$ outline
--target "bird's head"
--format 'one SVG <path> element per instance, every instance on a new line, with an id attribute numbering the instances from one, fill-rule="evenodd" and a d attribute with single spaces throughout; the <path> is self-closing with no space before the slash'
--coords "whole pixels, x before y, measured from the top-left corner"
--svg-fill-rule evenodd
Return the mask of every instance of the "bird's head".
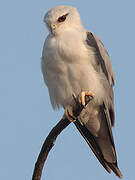
<path id="1" fill-rule="evenodd" d="M 46 25 L 50 32 L 51 33 L 54 35 L 60 34 L 68 30 L 75 29 L 79 31 L 82 31 L 83 27 L 81 21 L 80 16 L 76 8 L 75 8 L 71 6 L 56 6 L 47 12 L 44 17 L 44 21 L 46 24 Z"/>

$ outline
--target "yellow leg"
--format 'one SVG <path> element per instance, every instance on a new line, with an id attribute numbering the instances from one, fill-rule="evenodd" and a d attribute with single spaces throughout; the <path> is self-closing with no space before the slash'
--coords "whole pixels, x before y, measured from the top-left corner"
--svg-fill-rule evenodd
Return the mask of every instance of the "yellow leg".
<path id="1" fill-rule="evenodd" d="M 81 93 L 80 104 L 81 102 L 84 107 L 85 105 L 85 96 L 89 96 L 94 97 L 94 93 L 90 91 L 82 91 Z"/>
<path id="2" fill-rule="evenodd" d="M 77 98 L 75 94 L 72 95 L 75 101 L 79 101 L 79 103 L 83 105 L 84 107 L 86 105 L 85 100 L 85 96 L 89 96 L 94 97 L 94 93 L 90 91 L 82 91 L 80 96 L 82 96 L 77 100 L 75 99 Z M 64 118 L 68 118 L 69 121 L 72 122 L 76 121 L 76 119 L 73 115 L 72 108 L 71 106 L 67 106 L 65 109 L 65 111 L 63 117 Z"/>

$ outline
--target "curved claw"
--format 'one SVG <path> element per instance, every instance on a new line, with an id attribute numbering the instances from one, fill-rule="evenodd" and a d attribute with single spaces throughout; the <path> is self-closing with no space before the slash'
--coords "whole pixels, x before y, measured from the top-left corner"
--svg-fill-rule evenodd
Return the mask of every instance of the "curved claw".
<path id="1" fill-rule="evenodd" d="M 85 96 L 89 96 L 94 97 L 94 93 L 90 91 L 82 91 L 81 93 L 80 102 L 80 104 L 81 102 L 84 107 L 86 105 L 85 100 Z"/>
<path id="2" fill-rule="evenodd" d="M 64 117 L 67 117 L 70 122 L 72 122 L 76 121 L 76 117 L 74 117 L 73 113 L 70 107 L 67 107 L 65 110 Z"/>

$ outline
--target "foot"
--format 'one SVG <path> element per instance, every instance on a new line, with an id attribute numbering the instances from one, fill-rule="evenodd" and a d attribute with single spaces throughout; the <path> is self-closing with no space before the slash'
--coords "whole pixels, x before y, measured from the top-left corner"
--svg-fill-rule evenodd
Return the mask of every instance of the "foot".
<path id="1" fill-rule="evenodd" d="M 72 122 L 76 121 L 76 119 L 73 114 L 72 109 L 70 106 L 68 107 L 66 107 L 65 110 L 63 118 L 66 118 L 64 117 L 68 118 L 69 121 Z"/>
<path id="2" fill-rule="evenodd" d="M 81 94 L 81 96 L 79 100 L 82 105 L 85 106 L 86 105 L 85 100 L 85 96 L 89 96 L 94 97 L 94 93 L 90 91 L 82 91 Z"/>

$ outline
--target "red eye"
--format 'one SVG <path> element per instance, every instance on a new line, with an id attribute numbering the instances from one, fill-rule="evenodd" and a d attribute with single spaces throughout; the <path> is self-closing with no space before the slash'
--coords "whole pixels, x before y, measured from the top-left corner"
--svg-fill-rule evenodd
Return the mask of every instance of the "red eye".
<path id="1" fill-rule="evenodd" d="M 62 22 L 65 21 L 66 17 L 65 15 L 63 16 L 58 18 L 58 22 Z"/>
<path id="2" fill-rule="evenodd" d="M 67 14 L 65 15 L 64 15 L 60 17 L 59 17 L 57 21 L 60 22 L 64 22 L 65 21 L 68 14 Z"/>

